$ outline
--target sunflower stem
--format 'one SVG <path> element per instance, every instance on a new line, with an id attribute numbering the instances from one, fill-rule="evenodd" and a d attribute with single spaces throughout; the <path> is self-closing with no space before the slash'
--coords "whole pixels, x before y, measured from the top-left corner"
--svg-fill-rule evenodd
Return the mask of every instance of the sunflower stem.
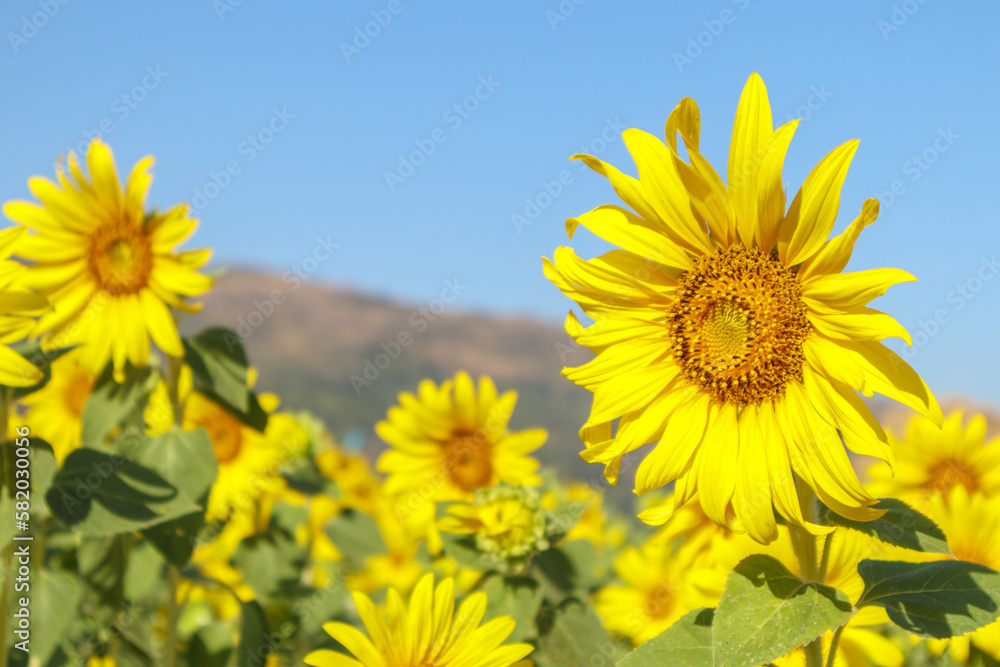
<path id="1" fill-rule="evenodd" d="M 180 377 L 184 359 L 168 355 L 166 362 L 167 366 L 166 371 L 166 379 L 169 401 L 173 415 L 173 421 L 175 425 L 180 426 L 182 422 L 182 407 L 180 403 Z"/>
<path id="2" fill-rule="evenodd" d="M 846 623 L 837 628 L 832 638 L 829 652 L 829 656 L 825 667 L 834 667 L 836 659 L 836 653 L 841 635 L 846 625 Z"/>
<path id="3" fill-rule="evenodd" d="M 180 579 L 180 570 L 171 563 L 168 567 L 168 578 L 169 583 L 168 590 L 168 609 L 165 666 L 170 667 L 176 667 L 177 661 L 177 627 L 180 609 L 177 598 Z"/>
<path id="4" fill-rule="evenodd" d="M 800 577 L 808 582 L 817 582 L 821 583 L 825 573 L 818 559 L 817 544 L 817 538 L 804 527 L 792 525 L 791 530 L 792 544 L 799 562 Z M 798 496 L 804 521 L 808 523 L 818 524 L 817 499 L 811 487 L 799 478 L 797 486 Z M 823 667 L 822 636 L 804 646 L 807 667 Z"/>

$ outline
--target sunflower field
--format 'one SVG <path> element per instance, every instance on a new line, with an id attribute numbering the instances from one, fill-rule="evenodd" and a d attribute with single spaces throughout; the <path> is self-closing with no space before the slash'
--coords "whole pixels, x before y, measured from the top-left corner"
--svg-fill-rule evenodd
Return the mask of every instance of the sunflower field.
<path id="1" fill-rule="evenodd" d="M 625 456 L 642 459 L 635 471 L 636 510 L 627 512 L 605 500 L 604 485 L 564 478 L 535 459 L 550 435 L 544 428 L 512 429 L 519 389 L 465 373 L 426 379 L 402 394 L 373 430 L 385 448 L 371 461 L 315 416 L 256 388 L 258 372 L 239 332 L 215 326 L 182 337 L 176 321 L 213 288 L 209 249 L 187 249 L 199 223 L 185 203 L 162 211 L 147 207 L 154 158 L 117 166 L 108 143 L 97 138 L 27 183 L 33 198 L 2 205 L 9 224 L 0 234 L 0 410 L 4 437 L 0 520 L 0 656 L 10 665 L 113 667 L 526 667 L 686 667 L 1000 665 L 1000 444 L 983 415 L 958 408 L 944 413 L 922 377 L 881 341 L 911 336 L 893 317 L 868 306 L 891 286 L 916 279 L 903 269 L 844 270 L 865 228 L 877 222 L 879 201 L 839 201 L 857 140 L 832 148 L 795 190 L 788 190 L 781 171 L 799 120 L 776 124 L 762 78 L 754 72 L 739 97 L 725 174 L 701 155 L 702 114 L 694 99 L 682 98 L 666 119 L 663 137 L 635 128 L 621 134 L 639 177 L 586 153 L 571 156 L 611 184 L 619 199 L 566 220 L 568 238 L 587 233 L 609 245 L 603 255 L 582 259 L 571 246 L 554 248 L 537 273 L 569 298 L 565 331 L 593 357 L 562 375 L 593 394 L 589 417 L 579 425 L 580 456 L 616 486 Z M 911 410 L 908 428 L 888 433 L 864 399 L 878 394 Z M 857 215 L 843 232 L 832 234 L 840 210 Z"/>

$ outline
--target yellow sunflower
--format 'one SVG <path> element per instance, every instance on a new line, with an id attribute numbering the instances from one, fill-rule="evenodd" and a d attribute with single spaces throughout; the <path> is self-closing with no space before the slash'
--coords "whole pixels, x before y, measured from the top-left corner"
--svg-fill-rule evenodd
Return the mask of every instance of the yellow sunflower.
<path id="1" fill-rule="evenodd" d="M 218 465 L 218 475 L 212 486 L 206 511 L 206 521 L 224 520 L 233 510 L 249 510 L 255 501 L 266 494 L 274 495 L 284 489 L 285 483 L 279 472 L 281 466 L 308 448 L 309 435 L 290 414 L 272 413 L 278 406 L 278 398 L 270 393 L 257 396 L 261 406 L 269 414 L 266 427 L 262 432 L 244 424 L 225 408 L 192 388 L 191 368 L 182 365 L 179 381 L 179 398 L 182 409 L 181 427 L 185 430 L 205 428 L 208 433 Z M 165 382 L 160 382 L 153 392 L 144 413 L 148 432 L 154 435 L 168 430 L 175 422 Z"/>
<path id="2" fill-rule="evenodd" d="M 963 410 L 955 410 L 948 415 L 941 429 L 925 419 L 916 416 L 909 422 L 905 437 L 900 441 L 892 440 L 897 456 L 895 472 L 883 463 L 877 463 L 868 470 L 872 480 L 868 487 L 876 496 L 899 498 L 925 511 L 935 495 L 947 496 L 952 487 L 961 485 L 970 493 L 980 492 L 989 496 L 1000 494 L 1000 436 L 986 443 L 987 423 L 983 415 L 974 413 L 965 425 Z"/>
<path id="3" fill-rule="evenodd" d="M 446 578 L 435 588 L 433 574 L 426 574 L 414 589 L 408 608 L 398 593 L 390 587 L 387 599 L 387 623 L 369 597 L 360 593 L 353 593 L 355 605 L 369 636 L 350 625 L 338 622 L 324 624 L 324 630 L 354 655 L 356 660 L 333 650 L 316 650 L 305 657 L 306 664 L 318 667 L 509 667 L 532 651 L 532 646 L 524 643 L 503 645 L 504 640 L 514 631 L 515 621 L 509 616 L 499 616 L 480 626 L 488 602 L 485 593 L 477 592 L 467 597 L 455 613 L 454 606 L 454 581 Z"/>
<path id="4" fill-rule="evenodd" d="M 753 73 L 745 87 L 736 113 L 726 185 L 699 151 L 700 115 L 695 101 L 685 97 L 666 120 L 666 144 L 641 130 L 629 129 L 622 135 L 638 167 L 638 180 L 589 155 L 574 155 L 609 180 L 629 209 L 603 205 L 566 223 L 570 237 L 580 224 L 620 248 L 585 262 L 566 246 L 544 262 L 545 274 L 595 322 L 584 328 L 571 312 L 565 327 L 575 340 L 598 354 L 594 360 L 563 373 L 595 394 L 591 414 L 581 430 L 585 460 L 604 463 L 606 478 L 615 484 L 622 456 L 650 442 L 659 442 L 636 470 L 636 492 L 642 494 L 676 480 L 672 506 L 662 508 L 659 519 L 688 502 L 695 493 L 711 520 L 766 543 L 777 535 L 772 505 L 790 522 L 821 535 L 797 496 L 796 478 L 809 486 L 828 507 L 849 518 L 868 521 L 881 515 L 869 507 L 877 501 L 860 484 L 845 449 L 893 462 L 885 433 L 855 391 L 884 394 L 940 422 L 940 408 L 920 377 L 899 357 L 879 342 L 895 335 L 909 342 L 908 332 L 891 317 L 865 305 L 892 285 L 914 277 L 896 268 L 843 273 L 860 231 L 876 219 L 878 203 L 870 199 L 844 233 L 829 240 L 839 206 L 840 190 L 858 142 L 851 141 L 833 150 L 811 171 L 786 211 L 781 165 L 798 120 L 774 129 L 763 80 Z M 680 133 L 689 162 L 677 155 Z"/>
<path id="5" fill-rule="evenodd" d="M 23 281 L 25 266 L 8 259 L 24 241 L 25 229 L 17 227 L 0 230 L 0 385 L 16 387 L 22 387 L 34 385 L 43 378 L 43 372 L 8 346 L 20 341 L 30 334 L 36 324 L 34 317 L 49 312 L 49 304 L 47 299 L 26 289 Z"/>
<path id="6" fill-rule="evenodd" d="M 523 560 L 535 552 L 546 550 L 551 546 L 547 538 L 547 516 L 536 494 L 519 487 L 506 485 L 478 491 L 474 503 L 455 503 L 449 506 L 446 515 L 439 520 L 438 525 L 441 532 L 474 536 L 477 550 L 492 557 L 500 564 L 513 566 L 523 564 Z"/>
<path id="7" fill-rule="evenodd" d="M 388 495 L 400 494 L 401 512 L 414 511 L 431 501 L 470 500 L 475 489 L 492 486 L 501 481 L 522 485 L 538 485 L 542 480 L 536 473 L 539 463 L 526 455 L 545 443 L 547 431 L 538 428 L 512 433 L 506 428 L 517 399 L 517 392 L 509 391 L 499 396 L 492 380 L 485 376 L 479 380 L 478 395 L 469 374 L 460 371 L 453 380 L 446 381 L 439 387 L 429 380 L 421 382 L 417 396 L 407 392 L 399 394 L 400 405 L 389 409 L 388 419 L 376 424 L 376 432 L 390 447 L 379 459 L 377 469 L 388 474 L 384 490 Z"/>
<path id="8" fill-rule="evenodd" d="M 61 465 L 69 453 L 81 446 L 83 410 L 97 378 L 96 372 L 79 361 L 79 351 L 75 350 L 51 363 L 51 379 L 42 389 L 25 397 L 20 401 L 28 408 L 24 418 L 33 428 L 33 433 L 52 445 L 57 463 Z"/>
<path id="9" fill-rule="evenodd" d="M 23 278 L 24 284 L 47 296 L 54 309 L 40 318 L 33 333 L 46 333 L 45 343 L 56 347 L 85 342 L 83 361 L 97 372 L 111 359 L 117 377 L 122 378 L 127 361 L 136 366 L 147 366 L 151 338 L 158 347 L 171 356 L 183 357 L 183 348 L 169 306 L 191 311 L 198 310 L 184 298 L 200 295 L 211 286 L 212 280 L 196 272 L 210 257 L 209 249 L 177 253 L 174 249 L 194 232 L 198 220 L 189 217 L 186 203 L 162 212 L 145 212 L 144 202 L 151 180 L 152 156 L 145 157 L 136 164 L 122 189 L 109 147 L 96 138 L 89 146 L 85 157 L 91 177 L 84 176 L 75 154 L 70 151 L 66 165 L 57 165 L 57 184 L 39 176 L 27 181 L 38 202 L 10 201 L 2 207 L 6 216 L 30 230 L 16 250 L 18 256 L 31 262 Z"/>

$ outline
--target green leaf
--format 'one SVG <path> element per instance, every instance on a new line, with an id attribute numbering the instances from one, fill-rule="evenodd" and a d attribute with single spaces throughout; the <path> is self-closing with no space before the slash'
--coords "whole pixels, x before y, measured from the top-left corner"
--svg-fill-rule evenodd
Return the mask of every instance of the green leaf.
<path id="1" fill-rule="evenodd" d="M 216 623 L 199 628 L 190 641 L 187 656 L 188 664 L 200 667 L 226 667 L 229 662 L 235 648 L 233 644 L 232 631 L 230 627 L 223 623 Z"/>
<path id="2" fill-rule="evenodd" d="M 964 561 L 946 560 L 924 563 L 892 561 L 861 560 L 857 569 L 865 584 L 865 589 L 857 606 L 877 605 L 885 608 L 891 620 L 910 633 L 932 638 L 947 638 L 971 632 L 1000 618 L 1000 574 L 985 566 Z"/>
<path id="3" fill-rule="evenodd" d="M 113 379 L 113 367 L 110 361 L 99 377 L 86 401 L 82 416 L 82 440 L 85 446 L 96 446 L 103 442 L 112 428 L 121 423 L 141 409 L 145 398 L 153 389 L 159 377 L 148 368 L 135 368 L 128 365 L 125 383 L 119 384 Z"/>
<path id="4" fill-rule="evenodd" d="M 125 585 L 130 553 L 131 535 L 119 535 L 111 539 L 84 539 L 77 548 L 78 569 L 83 582 L 99 604 L 94 605 L 107 619 L 117 614 L 125 599 Z"/>
<path id="5" fill-rule="evenodd" d="M 386 553 L 387 549 L 376 522 L 373 518 L 364 513 L 348 509 L 326 523 L 324 528 L 327 535 L 349 561 L 360 564 L 369 556 Z"/>
<path id="6" fill-rule="evenodd" d="M 44 624 L 44 629 L 40 632 L 33 632 L 30 639 L 31 655 L 41 664 L 45 664 L 62 640 L 65 631 L 76 614 L 81 597 L 81 593 L 75 578 L 67 572 L 54 572 L 41 568 L 36 580 L 31 581 L 30 600 L 30 617 Z M 12 612 L 17 606 L 16 604 L 11 607 Z M 15 592 L 15 602 L 19 596 Z"/>
<path id="7" fill-rule="evenodd" d="M 488 601 L 484 617 L 484 621 L 500 616 L 510 616 L 516 623 L 515 629 L 508 639 L 509 642 L 519 642 L 535 635 L 536 618 L 543 599 L 543 592 L 539 583 L 530 577 L 493 575 L 488 579 L 482 589 L 487 595 Z"/>
<path id="8" fill-rule="evenodd" d="M 77 346 L 69 346 L 43 351 L 38 341 L 15 346 L 13 349 L 37 368 L 43 372 L 43 377 L 37 384 L 27 387 L 14 387 L 13 398 L 20 399 L 43 388 L 51 380 L 51 363 Z"/>
<path id="9" fill-rule="evenodd" d="M 235 333 L 222 327 L 213 327 L 204 330 L 194 336 L 183 340 L 185 351 L 185 360 L 192 370 L 196 383 L 211 388 L 212 392 L 242 413 L 248 413 L 249 406 L 248 369 L 249 363 L 241 338 Z"/>
<path id="10" fill-rule="evenodd" d="M 808 583 L 795 576 L 775 558 L 763 555 L 753 555 L 742 560 L 729 577 L 714 616 L 713 647 L 716 663 L 733 667 L 754 667 L 783 656 L 793 649 L 811 642 L 828 630 L 832 630 L 847 622 L 854 611 L 848 597 L 836 589 L 815 583 Z"/>
<path id="11" fill-rule="evenodd" d="M 155 437 L 146 437 L 139 447 L 136 462 L 157 472 L 177 489 L 178 493 L 193 503 L 201 502 L 208 492 L 218 473 L 218 465 L 209 435 L 204 428 L 184 432 L 176 427 Z"/>
<path id="12" fill-rule="evenodd" d="M 271 645 L 269 641 L 269 625 L 263 609 L 257 601 L 241 602 L 242 614 L 240 628 L 240 638 L 237 650 L 237 667 L 258 667 L 265 664 L 267 656 L 271 651 Z"/>
<path id="13" fill-rule="evenodd" d="M 866 534 L 885 543 L 916 551 L 951 555 L 946 537 L 939 527 L 929 518 L 897 499 L 885 498 L 870 508 L 887 511 L 880 519 L 868 522 L 853 521 L 843 517 L 828 509 L 824 511 L 830 523 Z"/>
<path id="14" fill-rule="evenodd" d="M 201 509 L 193 513 L 157 525 L 143 530 L 142 534 L 149 542 L 169 563 L 178 567 L 184 567 L 189 562 L 197 543 L 197 537 L 205 525 L 204 513 Z"/>
<path id="15" fill-rule="evenodd" d="M 702 608 L 690 612 L 679 619 L 668 629 L 638 647 L 622 661 L 617 664 L 621 667 L 660 667 L 664 665 L 675 667 L 715 667 L 712 643 L 712 630 L 714 609 Z"/>
<path id="16" fill-rule="evenodd" d="M 445 553 L 461 567 L 468 569 L 485 572 L 495 570 L 499 562 L 485 555 L 476 548 L 475 536 L 441 532 L 442 547 Z"/>
<path id="17" fill-rule="evenodd" d="M 621 654 L 621 648 L 613 642 L 599 617 L 590 605 L 576 598 L 569 598 L 556 607 L 541 615 L 539 621 L 539 637 L 536 651 L 529 656 L 540 667 L 562 667 L 568 665 L 590 664 L 598 656 L 603 656 L 604 664 L 614 664 Z"/>
<path id="18" fill-rule="evenodd" d="M 198 507 L 157 472 L 117 454 L 109 454 L 86 448 L 72 451 L 53 479 L 51 487 L 46 495 L 46 501 L 52 514 L 63 523 L 79 534 L 93 536 L 106 536 L 129 532 L 159 524 L 197 511 Z"/>
<path id="19" fill-rule="evenodd" d="M 284 590 L 294 597 L 307 554 L 304 549 L 292 540 L 278 537 L 268 534 L 261 534 L 244 539 L 240 544 L 234 556 L 235 563 L 242 572 L 245 580 L 259 596 L 270 597 Z"/>

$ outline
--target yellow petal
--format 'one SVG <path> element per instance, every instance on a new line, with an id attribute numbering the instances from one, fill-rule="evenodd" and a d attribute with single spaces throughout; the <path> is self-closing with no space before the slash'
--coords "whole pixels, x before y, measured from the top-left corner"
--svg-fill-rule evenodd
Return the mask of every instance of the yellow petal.
<path id="1" fill-rule="evenodd" d="M 782 173 L 783 165 L 788 148 L 800 121 L 796 119 L 781 126 L 773 132 L 764 149 L 757 177 L 757 183 L 759 204 L 758 215 L 758 245 L 766 252 L 770 252 L 776 245 L 779 227 L 785 215 L 786 196 Z"/>
<path id="2" fill-rule="evenodd" d="M 748 247 L 752 243 L 758 226 L 758 175 L 765 151 L 773 131 L 773 123 L 766 88 L 760 76 L 754 71 L 743 89 L 737 110 L 729 153 L 728 186 L 736 213 L 739 236 Z"/>
<path id="3" fill-rule="evenodd" d="M 596 208 L 576 218 L 569 218 L 566 223 L 567 234 L 571 239 L 577 226 L 581 224 L 596 235 L 623 249 L 662 264 L 687 269 L 692 266 L 686 253 L 664 234 L 650 226 L 648 222 L 636 215 L 616 206 L 605 205 Z"/>
<path id="4" fill-rule="evenodd" d="M 800 280 L 805 281 L 818 274 L 831 273 L 838 273 L 845 268 L 852 254 L 854 245 L 862 230 L 876 220 L 879 210 L 879 202 L 875 199 L 866 199 L 860 213 L 844 232 L 826 242 L 818 253 L 803 263 L 799 271 Z"/>

